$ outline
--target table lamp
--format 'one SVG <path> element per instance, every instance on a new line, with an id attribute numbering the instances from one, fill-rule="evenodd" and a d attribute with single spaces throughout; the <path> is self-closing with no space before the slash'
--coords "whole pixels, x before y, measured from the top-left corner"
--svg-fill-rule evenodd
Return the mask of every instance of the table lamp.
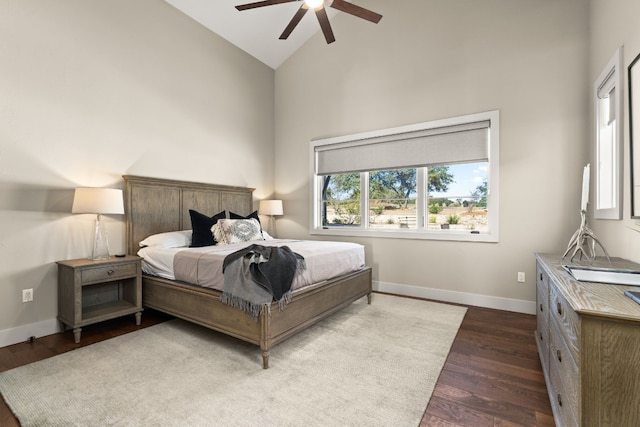
<path id="1" fill-rule="evenodd" d="M 109 249 L 107 233 L 102 224 L 101 219 L 101 214 L 124 214 L 123 194 L 121 189 L 93 188 L 76 188 L 73 202 L 72 213 L 76 214 L 87 213 L 91 213 L 96 214 L 94 241 L 93 249 L 91 259 L 96 260 L 109 258 Z"/>
<path id="2" fill-rule="evenodd" d="M 261 215 L 266 215 L 270 217 L 271 231 L 274 237 L 276 237 L 276 232 L 275 221 L 274 216 L 279 216 L 283 215 L 283 207 L 282 200 L 263 200 L 260 201 L 258 213 Z"/>

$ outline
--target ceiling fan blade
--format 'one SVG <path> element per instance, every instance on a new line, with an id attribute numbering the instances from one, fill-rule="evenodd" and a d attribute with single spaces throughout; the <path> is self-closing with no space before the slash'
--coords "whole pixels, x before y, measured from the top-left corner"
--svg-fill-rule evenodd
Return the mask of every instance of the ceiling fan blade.
<path id="1" fill-rule="evenodd" d="M 343 0 L 334 0 L 330 5 L 330 7 L 337 9 L 341 11 L 358 17 L 369 21 L 374 23 L 378 23 L 383 16 L 374 12 Z"/>
<path id="2" fill-rule="evenodd" d="M 280 36 L 279 39 L 283 40 L 287 39 L 306 13 L 308 9 L 304 3 L 298 10 L 287 26 L 283 32 Z"/>
<path id="3" fill-rule="evenodd" d="M 277 4 L 290 2 L 295 1 L 299 1 L 297 0 L 264 0 L 262 1 L 261 1 L 250 3 L 235 6 L 236 9 L 240 11 L 256 8 L 273 5 Z"/>
<path id="4" fill-rule="evenodd" d="M 323 7 L 316 9 L 316 15 L 326 40 L 327 44 L 329 44 L 335 41 L 335 38 L 325 9 L 326 8 Z"/>

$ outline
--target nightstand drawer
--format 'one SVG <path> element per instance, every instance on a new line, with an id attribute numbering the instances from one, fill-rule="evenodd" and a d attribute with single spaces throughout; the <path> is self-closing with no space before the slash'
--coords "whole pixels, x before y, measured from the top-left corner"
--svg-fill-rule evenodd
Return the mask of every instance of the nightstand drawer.
<path id="1" fill-rule="evenodd" d="M 82 284 L 85 284 L 97 282 L 102 282 L 135 276 L 137 273 L 137 265 L 133 263 L 125 263 L 127 264 L 110 265 L 102 267 L 82 269 L 81 274 L 81 280 Z"/>

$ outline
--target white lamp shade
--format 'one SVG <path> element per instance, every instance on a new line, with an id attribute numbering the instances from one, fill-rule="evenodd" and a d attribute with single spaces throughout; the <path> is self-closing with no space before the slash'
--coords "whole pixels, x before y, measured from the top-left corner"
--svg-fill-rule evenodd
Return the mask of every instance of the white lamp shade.
<path id="1" fill-rule="evenodd" d="M 276 216 L 283 215 L 283 207 L 282 200 L 262 200 L 259 205 L 259 209 L 258 213 L 262 215 Z"/>
<path id="2" fill-rule="evenodd" d="M 72 209 L 72 213 L 116 214 L 124 214 L 123 194 L 121 189 L 93 188 L 76 188 L 75 191 Z"/>

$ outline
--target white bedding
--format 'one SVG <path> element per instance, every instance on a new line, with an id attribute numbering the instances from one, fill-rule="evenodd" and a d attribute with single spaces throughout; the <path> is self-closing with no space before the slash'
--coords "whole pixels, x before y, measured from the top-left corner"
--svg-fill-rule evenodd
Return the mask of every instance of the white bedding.
<path id="1" fill-rule="evenodd" d="M 212 257 L 211 261 L 217 264 L 215 268 L 220 270 L 217 281 L 210 283 L 200 283 L 199 285 L 220 290 L 223 289 L 222 265 L 225 257 L 238 250 L 253 244 L 258 244 L 266 246 L 287 246 L 305 258 L 306 269 L 301 271 L 294 279 L 291 290 L 295 290 L 312 284 L 321 282 L 362 268 L 365 264 L 364 247 L 359 244 L 344 242 L 315 241 L 275 239 L 276 240 L 254 241 L 222 245 L 193 248 L 186 247 L 176 248 L 146 247 L 139 250 L 137 254 L 143 258 L 142 269 L 144 273 L 170 279 L 175 280 L 173 265 L 174 258 L 177 252 L 188 250 L 194 253 Z"/>

